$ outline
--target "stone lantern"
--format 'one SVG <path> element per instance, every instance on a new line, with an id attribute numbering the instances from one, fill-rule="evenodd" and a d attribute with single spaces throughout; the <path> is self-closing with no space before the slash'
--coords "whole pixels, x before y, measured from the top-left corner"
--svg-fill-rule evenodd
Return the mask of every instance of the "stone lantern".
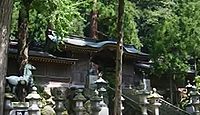
<path id="1" fill-rule="evenodd" d="M 158 94 L 156 89 L 154 88 L 153 87 L 153 91 L 148 97 L 149 101 L 150 99 L 150 104 L 153 106 L 154 110 L 154 115 L 159 115 L 159 106 L 161 105 L 160 100 L 160 99 L 164 97 Z"/>
<path id="2" fill-rule="evenodd" d="M 84 115 L 85 107 L 84 109 L 83 103 L 86 99 L 82 94 L 79 88 L 78 93 L 74 98 L 73 100 L 75 101 L 75 107 L 74 112 L 75 110 L 76 115 Z"/>
<path id="3" fill-rule="evenodd" d="M 99 113 L 101 110 L 100 101 L 102 100 L 98 95 L 98 91 L 95 91 L 95 92 L 94 96 L 90 99 L 91 101 L 91 105 L 92 115 L 99 115 Z"/>
<path id="4" fill-rule="evenodd" d="M 106 87 L 108 83 L 108 82 L 105 81 L 101 76 L 101 74 L 98 79 L 94 82 L 97 86 L 97 91 L 99 92 L 100 96 L 104 96 L 103 95 L 106 91 Z"/>
<path id="5" fill-rule="evenodd" d="M 107 83 L 108 85 L 107 81 L 106 81 L 103 79 L 101 74 L 100 73 L 99 78 L 93 83 L 97 84 L 97 89 L 101 88 L 102 87 L 106 87 Z"/>
<path id="6" fill-rule="evenodd" d="M 52 98 L 55 103 L 55 105 L 54 109 L 56 113 L 56 115 L 61 115 L 62 113 L 65 109 L 63 102 L 64 102 L 64 93 L 61 87 L 54 87 L 53 89 L 52 87 L 52 92 L 53 98 Z"/>
<path id="7" fill-rule="evenodd" d="M 55 101 L 55 108 L 54 109 L 56 113 L 56 115 L 62 115 L 62 113 L 65 109 L 64 105 L 63 104 L 64 98 L 62 97 L 55 98 L 57 97 L 53 98 L 53 101 Z"/>
<path id="8" fill-rule="evenodd" d="M 147 110 L 147 106 L 149 103 L 147 99 L 147 98 L 150 93 L 150 92 L 145 89 L 142 89 L 138 91 L 137 94 L 139 97 L 139 102 L 141 106 L 142 114 L 143 115 L 148 115 Z M 144 88 L 144 84 L 143 83 L 141 84 L 142 88 Z"/>
<path id="9" fill-rule="evenodd" d="M 189 80 L 188 79 L 187 84 L 185 87 L 187 89 L 187 93 L 188 95 L 193 88 L 192 87 L 194 86 L 191 85 Z"/>
<path id="10" fill-rule="evenodd" d="M 200 102 L 199 98 L 200 100 L 199 96 L 200 98 L 200 94 L 197 90 L 195 86 L 193 89 L 195 89 L 191 91 L 190 94 L 190 101 L 193 106 L 194 106 L 195 110 L 194 115 L 200 115 L 199 106 L 200 106 Z"/>
<path id="11" fill-rule="evenodd" d="M 40 115 L 41 113 L 40 114 L 40 109 L 38 105 L 38 103 L 41 98 L 39 94 L 37 93 L 37 89 L 38 88 L 34 87 L 33 86 L 32 91 L 26 98 L 28 101 L 29 99 L 29 106 L 28 111 L 29 115 Z"/>

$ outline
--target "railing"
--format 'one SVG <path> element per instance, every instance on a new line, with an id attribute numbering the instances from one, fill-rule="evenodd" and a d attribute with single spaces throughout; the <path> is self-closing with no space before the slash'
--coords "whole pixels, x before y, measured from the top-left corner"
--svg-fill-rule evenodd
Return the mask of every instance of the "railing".
<path id="1" fill-rule="evenodd" d="M 124 99 L 123 106 L 126 108 L 123 110 L 123 114 L 126 115 L 142 115 L 141 111 L 141 107 L 138 101 L 140 99 L 136 96 L 130 96 L 126 94 L 128 93 L 132 93 L 129 91 L 128 90 L 125 94 L 124 91 L 122 95 L 125 100 Z M 113 92 L 115 91 L 113 88 L 109 87 L 108 88 L 109 90 Z M 153 114 L 151 113 L 153 112 L 149 111 L 150 114 L 148 115 L 152 115 Z"/>
<path id="2" fill-rule="evenodd" d="M 161 99 L 160 114 L 163 115 L 191 115 L 191 114 L 177 107 L 166 101 L 162 99 Z"/>
<path id="3" fill-rule="evenodd" d="M 191 115 L 191 114 L 177 107 L 166 101 L 162 99 L 161 100 L 161 106 L 159 107 L 160 111 L 160 115 Z M 135 108 L 133 109 L 141 112 L 141 107 L 139 103 L 139 98 L 135 93 L 134 95 L 134 91 L 133 89 L 129 90 L 131 89 L 123 89 L 123 93 L 122 95 L 125 99 L 125 104 L 130 107 L 133 108 Z M 151 107 L 152 106 L 148 106 L 148 113 L 149 115 L 153 115 L 153 111 Z M 140 114 L 136 114 L 134 115 L 138 115 Z"/>
<path id="4" fill-rule="evenodd" d="M 123 89 L 123 95 L 122 95 L 125 99 L 126 104 L 127 103 L 130 103 L 134 105 L 132 106 L 136 106 L 133 108 L 137 108 L 138 111 L 140 111 L 140 114 L 135 114 L 137 115 L 141 115 L 142 114 L 141 111 L 141 106 L 139 102 L 139 98 L 135 93 L 134 89 Z M 153 115 L 153 113 L 152 109 L 148 108 L 148 115 Z M 126 101 L 127 98 L 129 100 Z"/>

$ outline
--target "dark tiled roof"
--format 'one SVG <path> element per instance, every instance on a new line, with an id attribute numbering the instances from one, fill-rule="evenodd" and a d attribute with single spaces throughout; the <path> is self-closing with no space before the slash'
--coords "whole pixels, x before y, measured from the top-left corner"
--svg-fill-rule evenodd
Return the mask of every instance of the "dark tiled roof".
<path id="1" fill-rule="evenodd" d="M 58 43 L 62 41 L 65 45 L 71 45 L 83 48 L 83 49 L 86 48 L 84 49 L 91 48 L 97 50 L 102 49 L 106 46 L 115 47 L 117 45 L 117 41 L 113 40 L 107 40 L 101 41 L 89 39 L 77 37 L 70 37 L 64 38 L 58 37 L 56 36 L 54 31 L 52 31 L 51 34 L 48 35 L 48 38 L 52 41 Z M 142 56 L 147 56 L 149 55 L 138 50 L 131 45 L 125 45 L 123 46 L 124 48 L 124 52 L 128 54 L 134 54 Z"/>

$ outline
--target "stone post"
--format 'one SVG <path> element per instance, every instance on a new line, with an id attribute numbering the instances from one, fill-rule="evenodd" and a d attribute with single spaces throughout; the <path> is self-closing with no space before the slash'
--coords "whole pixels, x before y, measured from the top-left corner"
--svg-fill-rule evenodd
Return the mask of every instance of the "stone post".
<path id="1" fill-rule="evenodd" d="M 38 107 L 38 103 L 41 97 L 40 96 L 37 92 L 37 88 L 35 87 L 33 87 L 32 90 L 32 92 L 25 98 L 29 100 L 29 106 L 28 111 L 29 115 L 41 115 L 39 105 Z"/>
<path id="2" fill-rule="evenodd" d="M 84 109 L 83 103 L 86 99 L 82 94 L 79 88 L 78 94 L 74 97 L 73 101 L 74 99 L 75 103 L 75 107 L 74 112 L 75 110 L 75 115 L 84 115 L 85 107 Z"/>
<path id="3" fill-rule="evenodd" d="M 190 96 L 192 103 L 191 103 L 194 107 L 195 108 L 194 115 L 200 115 L 199 107 L 200 105 L 200 100 L 199 99 L 200 95 L 196 88 L 197 87 L 192 88 L 195 89 L 190 92 Z"/>
<path id="4" fill-rule="evenodd" d="M 159 115 L 159 106 L 161 106 L 161 103 L 159 102 L 161 97 L 162 98 L 164 97 L 158 94 L 156 89 L 154 88 L 153 87 L 153 91 L 148 97 L 149 101 L 150 99 L 150 104 L 153 106 L 154 110 L 154 115 Z"/>
<path id="5" fill-rule="evenodd" d="M 137 94 L 139 96 L 139 100 L 141 107 L 142 115 L 148 115 L 147 110 L 147 106 L 149 103 L 147 99 L 147 98 L 150 93 L 150 91 L 149 93 L 146 89 L 142 89 L 138 91 Z M 143 87 L 143 84 L 142 85 Z"/>
<path id="6" fill-rule="evenodd" d="M 95 91 L 95 95 L 91 98 L 91 105 L 92 115 L 99 115 L 99 113 L 101 110 L 100 101 L 102 100 L 98 95 L 98 91 Z"/>
<path id="7" fill-rule="evenodd" d="M 63 104 L 64 99 L 62 98 L 56 98 L 56 96 L 53 100 L 55 101 L 55 108 L 54 109 L 56 113 L 56 115 L 62 115 L 62 113 L 65 109 L 64 105 Z"/>
<path id="8" fill-rule="evenodd" d="M 4 115 L 10 115 L 10 111 L 14 110 L 13 109 L 13 107 L 11 101 L 14 97 L 15 96 L 11 93 L 5 93 L 5 97 L 4 110 Z"/>
<path id="9" fill-rule="evenodd" d="M 102 99 L 99 104 L 100 104 L 101 110 L 99 113 L 99 115 L 109 115 L 109 110 L 106 104 L 104 103 L 103 96 L 101 96 L 101 100 Z"/>
<path id="10" fill-rule="evenodd" d="M 187 90 L 187 96 L 189 97 L 189 101 L 186 106 L 186 111 L 191 114 L 193 114 L 195 110 L 195 109 L 192 103 L 192 99 L 191 94 L 194 90 L 195 87 L 192 85 L 191 85 L 189 80 L 188 79 L 187 84 L 185 87 Z"/>

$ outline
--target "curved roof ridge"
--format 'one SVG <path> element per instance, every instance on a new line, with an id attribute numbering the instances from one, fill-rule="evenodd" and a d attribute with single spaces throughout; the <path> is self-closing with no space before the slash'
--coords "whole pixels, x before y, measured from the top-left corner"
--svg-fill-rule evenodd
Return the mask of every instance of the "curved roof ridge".
<path id="1" fill-rule="evenodd" d="M 98 48 L 96 49 L 102 48 L 107 45 L 109 45 L 109 44 L 114 46 L 117 45 L 117 41 L 113 39 L 105 40 L 100 40 L 102 41 L 92 39 L 79 37 L 73 36 L 69 37 L 71 36 L 67 37 L 66 37 L 61 40 L 66 44 L 82 47 Z M 128 44 L 130 45 L 124 44 L 124 46 L 123 46 L 126 53 L 135 54 L 146 56 L 148 56 L 148 54 L 146 53 L 144 53 L 138 50 L 132 45 Z M 55 42 L 60 40 L 55 40 L 55 38 L 59 38 L 58 37 L 50 35 L 49 37 L 48 35 L 49 39 L 50 39 Z"/>

